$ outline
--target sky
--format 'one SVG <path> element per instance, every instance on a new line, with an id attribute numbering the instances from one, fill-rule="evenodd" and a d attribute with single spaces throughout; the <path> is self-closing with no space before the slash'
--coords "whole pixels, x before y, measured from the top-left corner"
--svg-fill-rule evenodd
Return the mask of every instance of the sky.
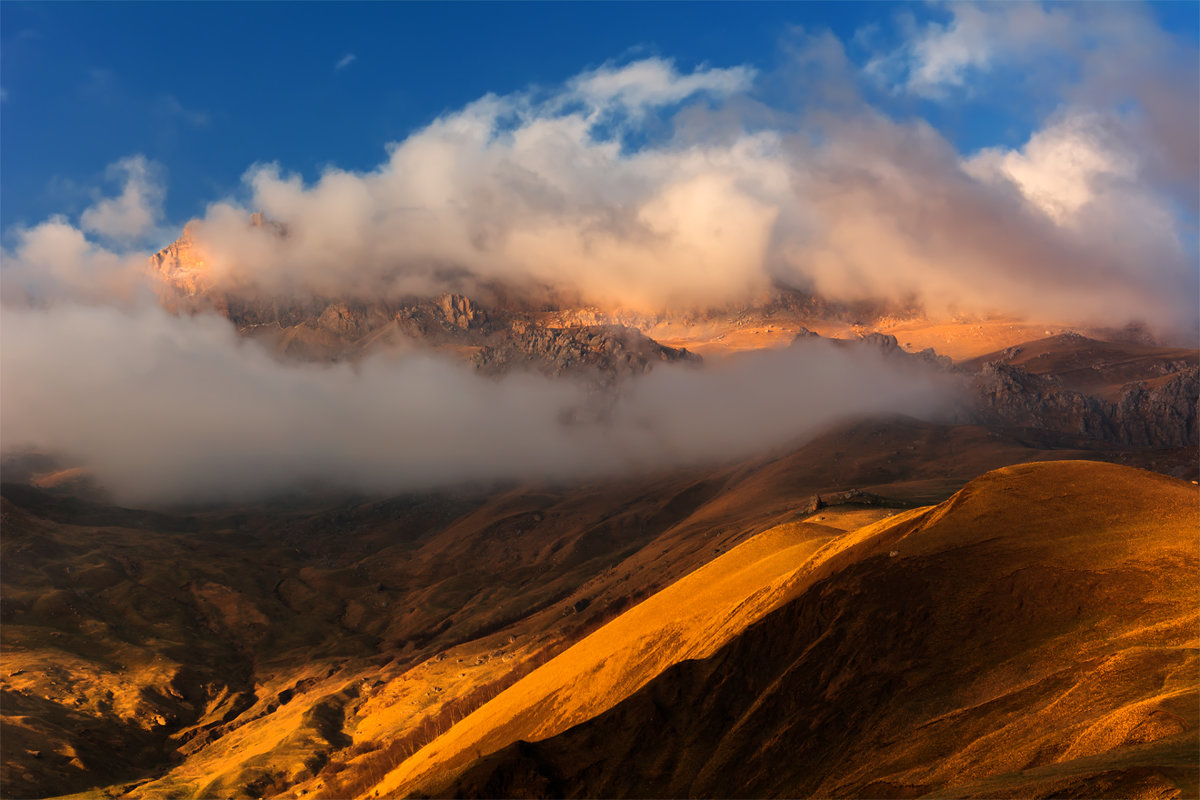
<path id="1" fill-rule="evenodd" d="M 618 399 L 607 421 L 564 429 L 563 412 L 589 402 L 587 386 L 518 374 L 490 383 L 458 363 L 398 353 L 329 367 L 281 365 L 213 315 L 174 316 L 157 305 L 145 267 L 149 255 L 187 231 L 204 260 L 203 285 L 245 298 L 378 298 L 510 286 L 633 311 L 700 309 L 752 301 L 779 283 L 840 301 L 870 299 L 923 308 L 929 315 L 1000 314 L 1062 326 L 1142 325 L 1173 340 L 1195 341 L 1200 327 L 1197 220 L 1200 215 L 1200 4 L 1070 3 L 619 3 L 613 4 L 3 3 L 0 18 L 0 446 L 42 448 L 88 466 L 130 502 L 280 489 L 291 481 L 338 477 L 377 491 L 441 482 L 579 474 L 735 456 L 808 434 L 844 413 L 937 413 L 949 401 L 938 380 L 898 373 L 849 353 L 808 348 L 765 355 L 741 373 L 661 367 Z M 249 225 L 257 210 L 277 225 Z"/>
<path id="2" fill-rule="evenodd" d="M 275 162 L 312 180 L 327 164 L 354 170 L 370 169 L 382 159 L 386 146 L 486 93 L 507 94 L 539 85 L 554 86 L 591 67 L 648 57 L 672 58 L 679 69 L 749 65 L 763 74 L 786 70 L 798 30 L 835 33 L 860 67 L 902 44 L 907 33 L 951 18 L 947 7 L 921 3 L 337 3 L 25 3 L 8 0 L 0 7 L 0 172 L 0 214 L 4 228 L 36 224 L 52 214 L 78 213 L 88 205 L 109 164 L 139 153 L 167 170 L 166 219 L 178 224 L 203 213 L 206 204 L 238 190 L 241 174 L 254 163 Z M 964 152 L 1022 142 L 1059 98 L 1034 96 L 1025 83 L 988 84 L 978 75 L 979 91 L 954 93 L 942 102 L 876 85 L 872 100 L 896 115 L 923 115 Z M 1196 45 L 1198 4 L 1172 1 L 1146 10 L 1170 35 Z M 784 107 L 797 101 L 780 81 L 754 89 L 759 95 Z"/>

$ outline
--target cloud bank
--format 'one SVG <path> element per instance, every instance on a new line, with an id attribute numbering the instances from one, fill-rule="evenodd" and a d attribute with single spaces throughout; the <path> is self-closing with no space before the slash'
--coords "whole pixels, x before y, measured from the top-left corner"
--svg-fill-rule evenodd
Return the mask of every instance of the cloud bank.
<path id="1" fill-rule="evenodd" d="M 480 99 L 390 146 L 387 160 L 366 173 L 329 168 L 312 183 L 271 163 L 247 171 L 243 200 L 216 202 L 194 229 L 212 256 L 213 280 L 230 287 L 289 292 L 424 293 L 441 289 L 445 275 L 546 286 L 603 305 L 650 308 L 720 305 L 752 297 L 778 280 L 839 299 L 917 300 L 935 314 L 952 311 L 1014 313 L 1073 323 L 1143 320 L 1193 325 L 1196 317 L 1195 227 L 1198 95 L 1194 51 L 1153 27 L 1139 8 L 954 4 L 946 23 L 915 30 L 904 45 L 858 69 L 834 37 L 812 36 L 796 44 L 793 64 L 770 80 L 791 80 L 808 101 L 799 112 L 770 107 L 758 87 L 770 81 L 744 66 L 680 72 L 670 61 L 655 58 L 590 70 L 555 88 Z M 1052 85 L 1056 104 L 1023 144 L 962 153 L 921 118 L 896 118 L 868 102 L 860 88 L 883 79 L 896 92 L 946 98 L 992 80 L 1008 80 L 1016 69 Z M 245 227 L 244 218 L 256 208 L 289 227 L 285 240 Z M 1074 68 L 1050 70 L 1065 54 Z"/>
<path id="2" fill-rule="evenodd" d="M 322 367 L 283 365 L 257 344 L 239 339 L 227 323 L 213 315 L 181 318 L 151 307 L 132 314 L 112 308 L 71 304 L 47 310 L 9 309 L 1 319 L 3 403 L 0 432 L 7 447 L 34 446 L 89 466 L 101 483 L 125 504 L 244 499 L 310 481 L 374 492 L 391 492 L 463 482 L 602 476 L 694 462 L 725 461 L 786 445 L 832 421 L 857 413 L 931 413 L 946 401 L 945 387 L 928 375 L 909 373 L 871 353 L 850 354 L 821 341 L 709 369 L 661 367 L 593 415 L 597 399 L 583 383 L 516 373 L 498 381 L 481 377 L 464 364 L 413 354 Z"/>
<path id="3" fill-rule="evenodd" d="M 1195 46 L 1162 32 L 1142 7 L 1122 5 L 961 4 L 938 11 L 942 21 L 900 23 L 907 36 L 859 64 L 832 34 L 795 34 L 782 65 L 768 75 L 742 65 L 681 70 L 672 61 L 655 58 L 592 68 L 557 86 L 481 98 L 390 145 L 384 162 L 362 173 L 329 167 L 311 182 L 275 163 L 250 166 L 239 197 L 215 201 L 191 229 L 207 254 L 208 281 L 234 292 L 376 296 L 432 293 L 484 283 L 539 287 L 589 303 L 646 310 L 714 306 L 749 300 L 777 281 L 839 300 L 880 299 L 921 304 L 932 314 L 967 312 L 1025 315 L 1065 324 L 1145 322 L 1193 330 L 1197 322 L 1197 216 L 1200 212 L 1200 69 Z M 136 155 L 113 165 L 125 188 L 82 213 L 78 226 L 120 257 L 161 220 L 162 171 Z M 991 103 L 1044 108 L 1026 139 L 964 152 L 897 97 L 913 96 L 968 116 L 985 93 Z M 286 238 L 244 223 L 258 209 L 288 229 Z M 6 253 L 8 282 L 30 264 L 23 255 Z"/>

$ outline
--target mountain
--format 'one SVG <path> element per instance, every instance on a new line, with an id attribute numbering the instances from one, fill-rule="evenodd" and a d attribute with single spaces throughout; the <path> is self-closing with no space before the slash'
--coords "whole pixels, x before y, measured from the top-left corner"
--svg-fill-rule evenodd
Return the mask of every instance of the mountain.
<path id="1" fill-rule="evenodd" d="M 1200 565 L 1195 547 L 1197 492 L 1194 486 L 1150 473 L 1090 461 L 1025 464 L 988 473 L 937 506 L 897 516 L 859 530 L 820 562 L 793 598 L 705 657 L 676 664 L 604 713 L 542 741 L 515 741 L 449 780 L 446 771 L 419 772 L 406 762 L 377 788 L 380 796 L 429 792 L 450 797 L 928 796 L 1195 796 L 1198 788 L 1198 703 L 1195 591 Z M 487 705 L 456 727 L 478 724 L 490 709 Z M 540 713 L 553 717 L 571 697 Z"/>
<path id="2" fill-rule="evenodd" d="M 1153 343 L 1135 332 L 1074 331 L 1000 318 L 929 320 L 916 308 L 834 303 L 786 286 L 739 306 L 654 312 L 596 308 L 531 287 L 454 283 L 422 297 L 272 293 L 230 284 L 188 228 L 147 264 L 172 314 L 216 313 L 285 362 L 355 361 L 378 353 L 433 352 L 494 379 L 522 370 L 584 383 L 600 409 L 654 368 L 709 369 L 812 340 L 943 383 L 959 398 L 937 422 L 890 415 L 852 419 L 748 457 L 601 479 L 467 485 L 393 496 L 360 495 L 311 484 L 247 503 L 141 509 L 114 506 L 87 467 L 34 452 L 4 453 L 0 580 L 0 793 L 5 796 L 210 797 L 457 795 L 881 796 L 955 795 L 1172 796 L 1194 794 L 1195 716 L 1194 592 L 1197 458 L 1198 351 Z M 282 237 L 288 230 L 257 215 L 249 224 Z"/>
<path id="3" fill-rule="evenodd" d="M 986 423 L 1034 429 L 1117 444 L 1144 447 L 1190 447 L 1200 438 L 1200 361 L 1196 350 L 1099 341 L 1076 334 L 1065 334 L 1016 346 L 963 362 L 959 368 L 967 372 L 979 370 L 975 386 L 982 403 L 974 419 Z"/>
<path id="4" fill-rule="evenodd" d="M 436 741 L 453 723 L 528 675 L 544 694 L 555 685 L 535 672 L 609 624 L 614 650 L 632 647 L 675 613 L 690 636 L 629 661 L 643 664 L 637 680 L 607 679 L 613 695 L 580 702 L 578 715 L 599 712 L 682 659 L 711 655 L 717 645 L 787 602 L 806 584 L 796 576 L 814 548 L 838 548 L 854 529 L 947 497 L 980 472 L 1027 460 L 1094 458 L 1096 451 L 1044 450 L 994 429 L 898 419 L 851 422 L 790 451 L 726 467 L 670 471 L 638 479 L 415 494 L 382 500 L 305 494 L 268 504 L 181 512 L 123 509 L 22 484 L 3 485 L 1 627 L 4 796 L 40 797 L 101 788 L 115 796 L 266 796 L 295 790 L 322 797 L 329 786 L 370 788 L 413 752 Z M 705 602 L 693 613 L 669 594 L 643 608 L 639 605 L 687 577 Z M 585 646 L 566 678 L 607 651 Z M 1109 459 L 1158 458 L 1113 449 Z"/>
<path id="5" fill-rule="evenodd" d="M 1200 440 L 1200 358 L 1195 348 L 1158 346 L 1126 333 L 1107 342 L 1070 331 L 1039 339 L 1025 339 L 1031 325 L 1003 320 L 929 320 L 916 308 L 896 309 L 883 302 L 831 303 L 805 292 L 780 287 L 753 303 L 701 310 L 649 314 L 620 309 L 600 309 L 513 287 L 474 285 L 481 299 L 450 291 L 427 297 L 361 298 L 265 294 L 252 287 L 224 288 L 189 228 L 179 240 L 153 256 L 147 266 L 167 307 L 181 313 L 215 311 L 227 317 L 243 335 L 260 339 L 284 357 L 303 361 L 355 359 L 385 349 L 421 349 L 464 361 L 483 374 L 496 376 L 515 370 L 530 370 L 553 376 L 582 376 L 600 389 L 612 388 L 663 363 L 700 363 L 701 354 L 720 359 L 816 336 L 880 351 L 886 356 L 946 371 L 951 357 L 908 340 L 931 341 L 960 356 L 953 369 L 965 379 L 973 401 L 959 411 L 959 420 L 1032 432 L 1060 446 L 1089 447 L 1089 442 L 1145 448 L 1187 448 Z M 287 229 L 255 213 L 248 225 L 286 237 Z M 1012 343 L 989 353 L 987 344 Z"/>

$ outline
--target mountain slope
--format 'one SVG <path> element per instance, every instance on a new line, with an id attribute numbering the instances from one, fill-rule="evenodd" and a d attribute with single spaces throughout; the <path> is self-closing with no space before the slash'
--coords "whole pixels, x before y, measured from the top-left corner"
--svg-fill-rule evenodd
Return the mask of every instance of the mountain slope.
<path id="1" fill-rule="evenodd" d="M 845 546 L 841 531 L 807 523 L 790 523 L 760 533 L 634 607 L 515 684 L 405 763 L 378 790 L 385 795 L 402 794 L 424 776 L 441 773 L 467 762 L 475 752 L 490 752 L 518 739 L 542 739 L 602 712 L 633 692 L 670 665 L 686 659 L 706 657 L 746 627 L 787 599 L 814 569 Z"/>
<path id="2" fill-rule="evenodd" d="M 194 510 L 188 514 L 129 510 L 19 485 L 3 484 L 1 634 L 4 651 L 0 794 L 41 797 L 109 785 L 114 795 L 161 797 L 169 794 L 250 797 L 309 783 L 345 765 L 346 777 L 376 783 L 359 770 L 361 754 L 399 748 L 388 769 L 453 719 L 642 600 L 766 529 L 802 520 L 848 529 L 888 511 L 877 506 L 815 509 L 815 496 L 831 499 L 852 489 L 884 496 L 900 506 L 940 501 L 984 470 L 1033 459 L 1087 457 L 1085 451 L 1039 450 L 1000 431 L 895 418 L 847 423 L 797 449 L 733 466 L 567 486 L 529 486 L 494 492 L 435 493 L 368 502 L 310 495 L 264 506 Z M 6 461 L 6 480 L 23 474 Z M 1135 452 L 1104 456 L 1141 459 Z"/>
<path id="3" fill-rule="evenodd" d="M 450 796 L 917 796 L 941 790 L 951 795 L 1195 796 L 1197 789 L 1197 604 L 1197 490 L 1189 484 L 1154 474 L 1095 462 L 1054 462 L 1009 467 L 986 474 L 937 507 L 874 526 L 849 562 L 705 659 L 677 664 L 606 713 L 543 742 L 516 742 L 450 781 L 434 779 L 422 789 Z"/>

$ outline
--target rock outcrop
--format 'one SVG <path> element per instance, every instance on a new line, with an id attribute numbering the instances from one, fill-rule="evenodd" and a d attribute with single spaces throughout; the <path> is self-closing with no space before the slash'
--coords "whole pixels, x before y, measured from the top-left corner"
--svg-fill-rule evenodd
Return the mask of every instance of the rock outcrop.
<path id="1" fill-rule="evenodd" d="M 1124 386 L 1115 402 L 1068 389 L 1054 375 L 1034 375 L 1022 368 L 1001 362 L 988 362 L 972 382 L 976 398 L 976 421 L 1007 427 L 1026 428 L 1114 444 L 1158 448 L 1195 446 L 1198 440 L 1200 405 L 1200 368 L 1192 367 L 1149 381 L 1137 381 Z"/>
<path id="2" fill-rule="evenodd" d="M 506 340 L 494 345 L 488 345 L 476 352 L 473 361 L 481 372 L 497 374 L 516 367 L 529 368 L 555 376 L 585 372 L 600 376 L 602 383 L 613 384 L 623 376 L 646 373 L 658 362 L 699 362 L 699 357 L 686 350 L 664 346 L 633 329 L 615 325 L 554 328 L 531 326 L 514 326 Z"/>
<path id="3" fill-rule="evenodd" d="M 873 332 L 860 337 L 858 341 L 866 346 L 878 349 L 887 358 L 915 359 L 941 369 L 949 369 L 953 361 L 947 356 L 940 355 L 932 348 L 927 348 L 915 353 L 911 353 L 900 347 L 896 336 L 877 332 Z"/>
<path id="4" fill-rule="evenodd" d="M 1195 446 L 1200 439 L 1200 430 L 1198 426 L 1200 395 L 1200 367 L 1190 367 L 1153 382 L 1137 382 L 1128 386 L 1126 391 L 1112 407 L 1110 416 L 1116 442 L 1129 445 L 1158 447 L 1173 446 L 1185 447 Z"/>
<path id="5" fill-rule="evenodd" d="M 487 319 L 487 314 L 476 304 L 466 297 L 458 294 L 444 293 L 437 299 L 436 304 L 447 322 L 457 328 L 464 329 L 479 328 Z"/>

